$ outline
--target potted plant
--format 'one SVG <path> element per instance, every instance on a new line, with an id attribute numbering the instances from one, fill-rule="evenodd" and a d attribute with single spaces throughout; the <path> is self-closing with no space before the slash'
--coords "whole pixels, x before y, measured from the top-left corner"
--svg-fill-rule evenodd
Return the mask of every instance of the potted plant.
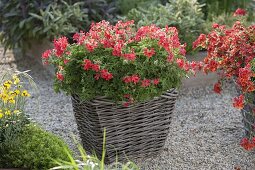
<path id="1" fill-rule="evenodd" d="M 254 108 L 255 100 L 255 53 L 254 49 L 255 45 L 255 25 L 249 26 L 245 26 L 239 21 L 237 21 L 232 28 L 226 28 L 226 26 L 217 24 L 213 24 L 213 29 L 208 35 L 202 34 L 199 37 L 193 44 L 193 48 L 201 47 L 207 49 L 208 54 L 204 61 L 204 68 L 203 68 L 206 73 L 219 71 L 220 75 L 220 79 L 214 86 L 214 91 L 217 93 L 221 93 L 222 88 L 222 84 L 224 80 L 228 80 L 233 78 L 239 92 L 239 96 L 233 99 L 233 106 L 238 109 L 242 109 L 243 120 L 245 129 L 245 133 L 246 137 L 242 139 L 241 144 L 245 149 L 250 150 L 255 147 L 255 106 Z M 245 15 L 245 10 L 237 9 L 234 15 L 239 17 Z"/>
<path id="2" fill-rule="evenodd" d="M 117 154 L 120 160 L 126 157 L 141 157 L 156 154 L 160 151 L 163 146 L 169 130 L 170 119 L 178 93 L 176 89 L 181 83 L 182 78 L 191 72 L 200 67 L 200 64 L 193 62 L 187 62 L 185 56 L 185 45 L 181 45 L 179 41 L 177 29 L 173 27 L 160 28 L 154 25 L 144 26 L 136 30 L 133 21 L 124 22 L 120 21 L 115 25 L 110 25 L 109 22 L 103 21 L 92 25 L 88 33 L 80 32 L 72 36 L 76 43 L 70 45 L 66 37 L 62 37 L 54 41 L 54 49 L 47 50 L 43 53 L 42 58 L 44 63 L 54 65 L 56 73 L 54 86 L 56 91 L 61 90 L 72 96 L 73 108 L 81 138 L 86 151 L 90 152 L 94 152 L 98 155 L 102 154 L 103 128 L 106 128 L 106 149 L 107 147 L 106 159 L 115 159 Z"/>

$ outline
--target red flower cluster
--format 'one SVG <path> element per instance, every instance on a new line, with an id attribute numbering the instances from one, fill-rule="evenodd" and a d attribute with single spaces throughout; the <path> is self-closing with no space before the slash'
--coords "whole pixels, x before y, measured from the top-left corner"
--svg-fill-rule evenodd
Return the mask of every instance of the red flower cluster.
<path id="1" fill-rule="evenodd" d="M 243 9 L 239 8 L 234 12 L 234 16 L 242 16 L 246 15 L 246 11 Z"/>
<path id="2" fill-rule="evenodd" d="M 243 93 L 249 93 L 255 91 L 255 83 L 252 81 L 255 76 L 254 72 L 251 67 L 251 63 L 255 56 L 255 26 L 246 27 L 242 25 L 238 20 L 232 28 L 228 29 L 223 26 L 218 25 L 214 24 L 215 29 L 208 34 L 209 35 L 201 34 L 199 37 L 193 44 L 193 48 L 201 47 L 206 48 L 208 52 L 207 56 L 204 60 L 204 68 L 203 68 L 206 73 L 210 72 L 214 72 L 218 70 L 222 71 L 221 79 L 235 78 L 237 85 L 239 86 Z M 233 107 L 234 106 L 239 109 L 242 109 L 244 105 L 244 96 L 239 97 L 234 99 Z M 219 82 L 214 85 L 214 91 L 219 94 L 221 90 L 221 83 Z"/>
<path id="3" fill-rule="evenodd" d="M 155 25 L 145 26 L 136 29 L 133 21 L 124 22 L 119 20 L 114 26 L 105 20 L 100 22 L 92 24 L 90 30 L 86 32 L 81 31 L 73 35 L 73 39 L 75 43 L 69 45 L 66 37 L 62 37 L 54 41 L 54 49 L 46 51 L 42 57 L 45 63 L 53 64 L 56 68 L 56 79 L 61 81 L 61 85 L 58 81 L 55 85 L 68 93 L 74 93 L 71 89 L 78 89 L 77 87 L 88 89 L 102 87 L 93 91 L 92 93 L 88 93 L 84 90 L 86 98 L 91 99 L 97 94 L 103 94 L 117 101 L 124 100 L 129 102 L 134 101 L 143 101 L 164 92 L 169 88 L 177 87 L 181 83 L 181 78 L 185 77 L 188 73 L 193 73 L 202 68 L 201 62 L 188 62 L 185 57 L 186 51 L 185 49 L 186 45 L 181 45 L 178 35 L 178 30 L 174 27 L 170 27 L 160 28 Z M 85 81 L 89 77 L 94 77 L 94 81 Z M 123 97 L 124 94 L 129 94 L 129 97 Z M 168 79 L 170 73 L 173 78 Z M 99 86 L 94 86 L 96 82 Z M 161 85 L 160 82 L 166 82 Z M 78 86 L 73 87 L 74 84 Z"/>
<path id="4" fill-rule="evenodd" d="M 255 147 L 255 138 L 254 136 L 252 140 L 250 140 L 247 138 L 243 138 L 240 143 L 240 144 L 244 149 L 249 151 L 250 150 L 254 149 Z"/>
<path id="5" fill-rule="evenodd" d="M 56 51 L 54 51 L 57 57 L 61 57 L 61 56 L 65 51 L 68 45 L 68 41 L 66 37 L 62 37 L 56 40 L 54 40 L 54 50 Z"/>
<path id="6" fill-rule="evenodd" d="M 123 78 L 123 81 L 126 83 L 132 83 L 136 84 L 140 81 L 140 77 L 137 75 L 133 75 L 131 76 L 127 76 Z"/>
<path id="7" fill-rule="evenodd" d="M 197 39 L 193 44 L 193 48 L 201 47 L 207 49 L 207 55 L 204 61 L 204 66 L 203 68 L 205 73 L 220 71 L 220 79 L 214 86 L 214 91 L 217 93 L 221 93 L 222 89 L 222 84 L 223 80 L 232 78 L 235 80 L 236 84 L 243 94 L 233 99 L 233 106 L 238 109 L 243 109 L 246 103 L 248 104 L 250 101 L 245 98 L 246 94 L 251 93 L 255 93 L 255 75 L 254 71 L 255 57 L 255 26 L 244 27 L 239 20 L 231 28 L 227 28 L 218 24 L 213 24 L 213 29 L 208 35 L 202 34 Z M 255 136 L 250 142 L 248 138 L 244 138 L 241 142 L 241 146 L 248 150 L 255 148 Z M 237 16 L 242 16 L 246 14 L 245 10 L 237 9 L 234 15 Z M 255 108 L 252 108 L 253 111 Z"/>
<path id="8" fill-rule="evenodd" d="M 144 51 L 144 55 L 148 57 L 149 58 L 151 58 L 155 53 L 155 52 L 154 48 L 148 49 L 149 48 L 145 48 Z"/>
<path id="9" fill-rule="evenodd" d="M 151 85 L 151 84 L 158 85 L 160 83 L 160 79 L 159 78 L 151 80 L 149 79 L 140 80 L 140 79 L 139 75 L 138 75 L 134 74 L 136 75 L 126 76 L 123 78 L 123 82 L 127 83 L 131 83 L 136 84 L 141 83 L 141 87 L 147 87 Z"/>
<path id="10" fill-rule="evenodd" d="M 85 59 L 84 62 L 83 66 L 84 70 L 89 71 L 87 70 L 92 70 L 96 72 L 100 72 L 100 74 L 98 73 L 95 74 L 94 77 L 97 81 L 100 77 L 108 81 L 109 80 L 113 78 L 113 75 L 112 74 L 107 71 L 109 70 L 104 69 L 100 70 L 100 66 L 97 64 L 92 63 L 92 61 L 88 59 Z"/>
<path id="11" fill-rule="evenodd" d="M 233 106 L 238 109 L 243 109 L 244 105 L 244 95 L 240 95 L 239 97 L 235 97 L 233 100 Z"/>

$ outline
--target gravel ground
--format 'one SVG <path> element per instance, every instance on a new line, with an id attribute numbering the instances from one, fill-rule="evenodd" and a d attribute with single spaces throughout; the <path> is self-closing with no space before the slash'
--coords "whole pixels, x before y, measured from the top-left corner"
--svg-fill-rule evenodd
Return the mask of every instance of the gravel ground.
<path id="1" fill-rule="evenodd" d="M 241 116 L 239 111 L 231 107 L 231 98 L 237 94 L 232 84 L 228 84 L 223 95 L 216 95 L 211 90 L 212 86 L 208 86 L 201 88 L 190 88 L 186 87 L 181 89 L 179 98 L 176 104 L 176 107 L 170 127 L 171 129 L 163 153 L 157 157 L 150 158 L 143 160 L 139 160 L 141 169 L 148 170 L 179 170 L 183 169 L 198 170 L 231 170 L 238 166 L 243 170 L 255 170 L 255 152 L 246 152 L 238 145 L 243 135 Z M 3 59 L 2 50 L 0 50 L 0 70 L 6 70 L 10 68 L 22 71 L 27 70 L 31 70 L 30 74 L 32 75 L 40 90 L 39 109 L 36 100 L 32 99 L 28 102 L 28 111 L 32 119 L 42 125 L 45 129 L 63 137 L 72 148 L 74 148 L 71 138 L 72 134 L 78 135 L 77 129 L 72 111 L 70 98 L 62 94 L 55 94 L 52 88 L 52 79 L 49 73 L 40 65 L 32 59 L 23 59 L 18 57 L 14 58 L 11 52 L 6 52 L 7 59 Z"/>

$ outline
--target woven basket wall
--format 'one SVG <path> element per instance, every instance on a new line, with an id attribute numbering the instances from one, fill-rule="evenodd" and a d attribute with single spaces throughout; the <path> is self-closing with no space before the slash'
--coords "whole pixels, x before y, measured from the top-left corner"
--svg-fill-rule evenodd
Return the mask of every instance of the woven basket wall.
<path id="1" fill-rule="evenodd" d="M 254 101 L 255 103 L 255 98 L 254 99 L 252 102 L 254 103 L 249 103 L 245 105 L 241 112 L 242 113 L 244 126 L 245 132 L 245 136 L 249 138 L 254 137 L 255 135 L 255 116 L 253 112 L 253 109 L 251 108 L 255 108 Z M 253 93 L 253 98 L 254 96 L 255 97 L 255 93 L 254 95 Z"/>
<path id="2" fill-rule="evenodd" d="M 153 100 L 132 105 L 126 107 L 114 104 L 113 102 L 103 97 L 98 97 L 91 101 L 81 102 L 77 95 L 72 95 L 72 100 L 73 108 L 81 139 L 85 150 L 91 153 L 96 153 L 98 157 L 101 157 L 102 151 L 103 131 L 106 127 L 106 162 L 114 162 L 117 155 L 118 161 L 126 161 L 128 158 L 133 159 L 157 155 L 163 147 L 168 134 L 171 115 L 173 112 L 178 93 L 175 89 L 171 89 L 159 97 L 153 99 Z"/>
<path id="3" fill-rule="evenodd" d="M 241 111 L 243 119 L 242 120 L 244 124 L 245 136 L 249 138 L 254 137 L 255 135 L 255 114 L 253 112 L 253 108 L 255 108 L 255 93 L 252 93 L 245 95 L 245 98 L 249 100 L 249 103 L 246 103 L 244 107 Z M 242 93 L 242 92 L 236 82 L 236 79 L 234 79 L 234 81 L 237 91 L 237 92 L 240 96 Z"/>

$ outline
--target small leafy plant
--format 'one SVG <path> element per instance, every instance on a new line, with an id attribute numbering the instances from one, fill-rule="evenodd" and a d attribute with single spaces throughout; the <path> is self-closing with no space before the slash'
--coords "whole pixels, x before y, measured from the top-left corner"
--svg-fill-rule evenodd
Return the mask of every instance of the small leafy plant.
<path id="1" fill-rule="evenodd" d="M 17 135 L 14 141 L 11 141 L 11 146 L 9 143 L 5 148 L 5 152 L 1 152 L 0 166 L 2 162 L 4 168 L 8 167 L 15 168 L 13 167 L 22 168 L 26 168 L 36 170 L 48 169 L 56 165 L 53 160 L 58 159 L 65 160 L 65 161 L 69 160 L 66 152 L 72 154 L 65 142 L 55 135 L 44 130 L 37 126 L 38 125 L 30 124 L 25 126 L 22 130 L 22 132 Z"/>
<path id="2" fill-rule="evenodd" d="M 147 100 L 160 95 L 171 88 L 177 88 L 180 84 L 182 78 L 186 76 L 190 72 L 198 69 L 200 65 L 194 62 L 187 62 L 185 56 L 185 46 L 180 44 L 177 29 L 173 27 L 160 28 L 154 25 L 140 27 L 137 31 L 132 21 L 124 22 L 120 21 L 115 25 L 110 25 L 109 22 L 102 21 L 92 25 L 90 31 L 86 33 L 82 32 L 74 34 L 73 38 L 76 43 L 69 44 L 66 37 L 62 37 L 54 41 L 54 49 L 46 50 L 42 56 L 44 64 L 50 64 L 54 65 L 56 69 L 55 88 L 57 91 L 62 90 L 69 94 L 77 94 L 84 100 L 90 100 L 98 96 L 105 96 L 117 102 L 126 101 L 125 105 L 135 102 Z"/>

